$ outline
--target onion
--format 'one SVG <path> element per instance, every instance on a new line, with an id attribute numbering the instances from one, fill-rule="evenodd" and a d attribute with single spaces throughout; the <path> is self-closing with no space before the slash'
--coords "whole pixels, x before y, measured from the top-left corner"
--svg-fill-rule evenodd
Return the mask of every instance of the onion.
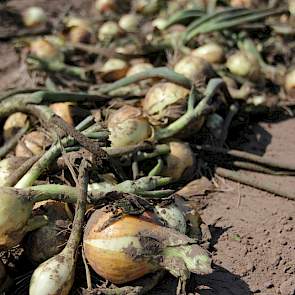
<path id="1" fill-rule="evenodd" d="M 126 75 L 127 72 L 129 67 L 126 61 L 119 59 L 115 58 L 111 58 L 104 64 L 101 70 L 103 80 L 110 82 L 118 80 L 122 78 Z"/>
<path id="2" fill-rule="evenodd" d="M 161 7 L 161 0 L 133 0 L 132 5 L 133 9 L 141 14 L 147 15 L 151 15 L 157 13 Z"/>
<path id="3" fill-rule="evenodd" d="M 159 83 L 150 88 L 145 97 L 142 103 L 144 112 L 148 115 L 153 124 L 166 123 L 174 120 L 180 117 L 184 112 L 186 108 L 187 97 L 190 91 L 185 88 L 180 86 L 169 82 Z"/>
<path id="4" fill-rule="evenodd" d="M 33 204 L 31 201 L 18 194 L 14 191 L 9 188 L 1 187 L 1 195 L 0 218 L 0 248 L 10 248 L 19 244 L 23 237 L 26 233 L 29 225 Z"/>
<path id="5" fill-rule="evenodd" d="M 292 69 L 294 70 L 289 71 L 286 76 L 285 79 L 285 88 L 287 92 L 290 92 L 295 90 L 295 69 Z"/>
<path id="6" fill-rule="evenodd" d="M 38 209 L 36 209 L 38 214 L 46 215 L 48 218 L 48 224 L 34 231 L 29 233 L 26 237 L 24 243 L 24 247 L 26 255 L 30 258 L 30 260 L 36 263 L 40 263 L 48 259 L 62 251 L 68 239 L 68 235 L 66 230 L 70 225 L 71 222 L 68 218 L 67 213 L 65 209 L 65 204 L 55 201 L 45 201 L 45 205 L 39 205 Z"/>
<path id="7" fill-rule="evenodd" d="M 53 45 L 53 43 L 43 38 L 38 38 L 30 43 L 30 48 L 31 54 L 36 56 L 42 59 L 49 60 L 62 59 L 61 53 L 59 51 L 57 47 Z"/>
<path id="8" fill-rule="evenodd" d="M 157 28 L 159 30 L 163 30 L 163 28 L 165 28 L 167 21 L 166 19 L 162 18 L 156 18 L 152 23 L 153 27 Z"/>
<path id="9" fill-rule="evenodd" d="M 218 44 L 214 43 L 209 43 L 194 49 L 191 53 L 192 55 L 203 59 L 210 63 L 219 63 L 223 62 L 224 58 L 224 51 L 223 47 Z"/>
<path id="10" fill-rule="evenodd" d="M 207 82 L 208 80 L 217 76 L 214 70 L 210 64 L 206 60 L 199 57 L 194 56 L 190 55 L 183 58 L 176 64 L 174 68 L 175 72 L 179 73 L 183 75 L 192 81 L 200 83 L 201 82 Z"/>
<path id="11" fill-rule="evenodd" d="M 146 70 L 154 68 L 153 67 L 153 65 L 147 62 L 140 62 L 135 64 L 131 67 L 130 68 L 128 71 L 126 76 L 131 76 L 137 74 Z"/>
<path id="12" fill-rule="evenodd" d="M 121 17 L 119 21 L 119 25 L 124 31 L 129 32 L 136 32 L 138 29 L 140 24 L 141 18 L 139 15 L 134 14 L 130 13 L 131 14 L 126 14 Z"/>
<path id="13" fill-rule="evenodd" d="M 195 156 L 188 143 L 177 141 L 173 141 L 169 143 L 170 149 L 170 153 L 166 157 L 166 164 L 164 168 L 161 173 L 162 176 L 168 176 L 172 178 L 172 180 L 177 181 L 182 179 L 191 177 L 195 169 Z"/>
<path id="14" fill-rule="evenodd" d="M 232 74 L 244 77 L 247 77 L 251 79 L 256 79 L 260 72 L 259 62 L 256 59 L 252 54 L 240 51 L 237 51 L 237 52 L 231 55 L 227 60 L 226 65 Z"/>
<path id="15" fill-rule="evenodd" d="M 253 4 L 253 0 L 231 0 L 230 2 L 230 6 L 235 7 L 242 7 L 251 8 Z"/>
<path id="16" fill-rule="evenodd" d="M 29 117 L 25 114 L 20 112 L 16 112 L 16 113 L 11 114 L 6 120 L 3 127 L 3 133 L 4 137 L 6 140 L 12 137 L 16 134 L 18 130 L 22 128 L 26 125 L 28 118 Z"/>
<path id="17" fill-rule="evenodd" d="M 152 129 L 150 125 L 147 120 L 143 117 L 141 109 L 132 106 L 126 105 L 121 108 L 113 113 L 110 117 L 108 121 L 108 128 L 110 132 L 110 136 L 109 138 L 111 142 L 113 147 L 123 146 L 137 144 L 149 138 L 152 133 Z"/>
<path id="18" fill-rule="evenodd" d="M 18 143 L 15 150 L 15 155 L 18 157 L 30 157 L 33 155 L 40 155 L 44 150 L 47 145 L 48 145 L 49 141 L 47 137 L 43 132 L 38 131 L 34 131 L 27 134 L 22 138 L 21 142 Z"/>
<path id="19" fill-rule="evenodd" d="M 106 208 L 94 211 L 85 228 L 83 242 L 86 258 L 93 269 L 102 277 L 114 283 L 119 284 L 126 283 L 162 268 L 168 269 L 173 274 L 177 276 L 191 272 L 200 274 L 211 272 L 211 260 L 205 250 L 195 244 L 193 240 L 175 230 L 164 227 L 154 221 L 151 214 L 144 214 L 137 217 L 128 215 L 124 215 L 119 220 L 113 219 L 116 213 L 108 212 Z"/>
<path id="20" fill-rule="evenodd" d="M 24 157 L 9 157 L 11 158 L 7 158 L 0 161 L 0 186 L 1 188 L 4 184 L 5 185 L 7 178 L 18 168 L 28 159 Z"/>
<path id="21" fill-rule="evenodd" d="M 116 8 L 117 7 L 116 0 L 97 0 L 95 3 L 95 7 L 99 12 L 104 13 L 114 11 Z"/>
<path id="22" fill-rule="evenodd" d="M 109 42 L 121 35 L 121 30 L 117 23 L 113 21 L 107 21 L 101 26 L 98 33 L 98 37 L 99 41 L 105 42 Z"/>
<path id="23" fill-rule="evenodd" d="M 56 115 L 60 116 L 62 119 L 70 125 L 73 126 L 74 122 L 73 124 L 72 111 L 71 113 L 72 109 L 73 103 L 69 102 L 65 102 L 61 103 L 55 103 L 50 105 L 50 107 Z"/>
<path id="24" fill-rule="evenodd" d="M 288 7 L 290 14 L 295 16 L 295 1 L 293 0 L 289 0 L 288 3 Z"/>
<path id="25" fill-rule="evenodd" d="M 26 9 L 23 14 L 22 17 L 23 22 L 26 27 L 36 27 L 45 23 L 47 19 L 46 15 L 44 11 L 41 7 L 40 7 L 33 6 Z"/>
<path id="26" fill-rule="evenodd" d="M 87 20 L 75 17 L 72 17 L 67 20 L 66 25 L 66 26 L 69 30 L 68 35 L 69 40 L 73 43 L 90 43 L 92 35 L 92 30 L 90 24 Z"/>

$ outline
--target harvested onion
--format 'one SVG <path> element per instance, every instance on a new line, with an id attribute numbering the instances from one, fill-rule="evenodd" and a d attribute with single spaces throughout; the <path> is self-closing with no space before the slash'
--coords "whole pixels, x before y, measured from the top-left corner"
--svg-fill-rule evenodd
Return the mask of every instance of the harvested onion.
<path id="1" fill-rule="evenodd" d="M 33 155 L 39 155 L 43 152 L 49 141 L 47 137 L 43 132 L 38 131 L 34 131 L 27 134 L 22 138 L 21 142 L 18 143 L 15 150 L 15 155 L 18 157 L 30 157 Z"/>
<path id="2" fill-rule="evenodd" d="M 36 263 L 40 263 L 48 259 L 62 251 L 68 239 L 68 235 L 66 230 L 70 225 L 71 222 L 68 217 L 67 213 L 65 209 L 65 204 L 55 201 L 45 201 L 45 205 L 39 205 L 37 210 L 38 214 L 46 215 L 48 218 L 48 224 L 34 231 L 29 233 L 26 237 L 24 243 L 24 247 L 26 255 L 30 258 L 30 260 Z"/>
<path id="3" fill-rule="evenodd" d="M 186 108 L 187 97 L 189 93 L 187 89 L 178 85 L 168 82 L 164 83 L 159 83 L 150 88 L 145 97 L 142 104 L 144 112 L 146 113 L 154 124 L 159 123 L 167 123 L 168 121 L 172 121 L 180 117 L 183 113 Z"/>
<path id="4" fill-rule="evenodd" d="M 189 176 L 191 177 L 192 173 L 195 168 L 195 156 L 188 143 L 177 141 L 173 141 L 169 143 L 170 149 L 170 153 L 166 157 L 166 164 L 161 174 L 163 176 L 167 176 L 171 177 L 175 181 L 180 180 Z"/>
<path id="5" fill-rule="evenodd" d="M 175 72 L 176 72 L 183 75 L 194 82 L 203 83 L 207 81 L 212 78 L 216 77 L 216 74 L 209 62 L 202 58 L 195 56 L 191 55 L 183 58 L 176 64 L 174 68 Z"/>
<path id="6" fill-rule="evenodd" d="M 104 13 L 114 11 L 116 8 L 117 7 L 116 0 L 97 0 L 95 3 L 95 7 L 99 12 Z"/>
<path id="7" fill-rule="evenodd" d="M 6 140 L 14 136 L 18 130 L 22 128 L 26 125 L 28 118 L 29 117 L 25 114 L 20 112 L 16 112 L 16 113 L 11 114 L 6 120 L 3 127 L 3 133 L 4 137 Z"/>
<path id="8" fill-rule="evenodd" d="M 139 15 L 130 13 L 131 14 L 126 14 L 121 17 L 119 21 L 119 25 L 124 31 L 129 32 L 133 32 L 137 31 L 140 24 L 141 18 Z"/>
<path id="9" fill-rule="evenodd" d="M 154 14 L 158 12 L 161 6 L 161 1 L 163 0 L 133 0 L 132 4 L 135 11 L 141 13 L 139 14 L 149 15 Z"/>
<path id="10" fill-rule="evenodd" d="M 112 21 L 107 21 L 101 26 L 98 33 L 98 37 L 99 41 L 105 42 L 109 42 L 120 35 L 122 31 L 121 30 L 117 23 Z"/>
<path id="11" fill-rule="evenodd" d="M 227 68 L 229 69 L 232 74 L 253 79 L 257 78 L 260 72 L 260 69 L 258 61 L 256 59 L 251 53 L 247 52 L 237 51 L 237 52 L 228 57 L 226 64 Z"/>
<path id="12" fill-rule="evenodd" d="M 106 82 L 110 82 L 118 80 L 124 77 L 126 74 L 128 70 L 129 66 L 127 62 L 123 60 L 115 58 L 111 58 L 105 63 L 101 69 L 103 81 L 104 79 Z"/>
<path id="13" fill-rule="evenodd" d="M 173 275 L 178 276 L 184 275 L 193 272 L 199 274 L 206 274 L 211 272 L 211 261 L 206 251 L 194 243 L 194 241 L 186 236 L 172 229 L 164 227 L 155 222 L 152 214 L 144 214 L 139 217 L 124 215 L 118 220 L 111 220 L 115 213 L 108 212 L 106 208 L 94 211 L 85 228 L 83 242 L 86 258 L 93 269 L 102 277 L 118 284 L 126 283 L 162 268 L 169 270 Z M 183 279 L 187 279 L 186 275 Z"/>
<path id="14" fill-rule="evenodd" d="M 90 24 L 87 20 L 75 17 L 72 17 L 67 20 L 66 25 L 67 29 L 69 30 L 68 35 L 69 40 L 73 43 L 89 43 L 91 40 L 92 34 L 92 30 Z"/>
<path id="15" fill-rule="evenodd" d="M 23 14 L 22 17 L 23 22 L 26 27 L 36 27 L 45 23 L 47 19 L 45 12 L 41 7 L 33 6 L 26 9 Z"/>
<path id="16" fill-rule="evenodd" d="M 285 79 L 285 88 L 287 92 L 290 92 L 295 90 L 295 69 L 292 69 L 294 70 L 289 71 L 286 76 Z"/>
<path id="17" fill-rule="evenodd" d="M 31 42 L 30 47 L 31 54 L 36 56 L 42 59 L 49 60 L 62 59 L 62 56 L 57 47 L 51 42 L 43 38 L 39 38 Z"/>
<path id="18" fill-rule="evenodd" d="M 125 146 L 128 145 L 137 144 L 147 139 L 151 136 L 152 130 L 150 125 L 147 120 L 143 117 L 141 109 L 131 106 L 125 105 L 111 115 L 108 121 L 108 128 L 110 132 L 110 136 L 109 138 L 111 142 L 113 147 Z"/>
<path id="19" fill-rule="evenodd" d="M 70 125 L 73 126 L 74 122 L 73 124 L 72 111 L 71 113 L 72 109 L 73 103 L 69 102 L 65 102 L 61 103 L 55 103 L 50 105 L 50 107 L 56 115 L 60 116 L 62 119 Z"/>
<path id="20" fill-rule="evenodd" d="M 201 46 L 191 52 L 192 55 L 195 56 L 202 58 L 208 62 L 211 63 L 220 63 L 223 61 L 224 57 L 224 52 L 223 47 L 218 44 L 214 43 L 208 43 L 206 44 Z"/>

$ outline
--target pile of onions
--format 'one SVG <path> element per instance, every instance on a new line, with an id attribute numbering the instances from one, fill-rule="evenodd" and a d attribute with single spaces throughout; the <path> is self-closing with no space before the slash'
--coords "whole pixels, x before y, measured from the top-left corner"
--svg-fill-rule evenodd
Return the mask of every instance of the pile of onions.
<path id="1" fill-rule="evenodd" d="M 105 64 L 102 66 L 101 71 L 102 75 L 101 76 L 104 81 L 108 82 L 112 82 L 120 79 L 124 77 L 126 74 L 129 68 L 129 66 L 127 62 L 121 59 L 114 58 L 110 58 L 112 59 L 107 60 Z"/>
<path id="2" fill-rule="evenodd" d="M 15 155 L 18 157 L 30 157 L 33 155 L 39 155 L 43 152 L 45 148 L 49 143 L 49 141 L 45 133 L 44 133 L 40 131 L 32 131 L 34 132 L 27 133 L 17 145 L 15 151 Z"/>
<path id="3" fill-rule="evenodd" d="M 153 124 L 162 123 L 164 124 L 175 120 L 181 116 L 184 112 L 186 108 L 187 97 L 189 93 L 189 90 L 173 83 L 167 82 L 159 83 L 150 88 L 145 97 L 142 103 L 144 112 L 149 116 L 149 118 Z"/>
<path id="4" fill-rule="evenodd" d="M 208 43 L 206 44 L 201 46 L 191 52 L 192 55 L 203 59 L 210 63 L 216 64 L 214 63 L 219 63 L 223 62 L 224 58 L 224 51 L 223 47 L 216 43 Z"/>
<path id="5" fill-rule="evenodd" d="M 91 266 L 97 274 L 110 281 L 117 284 L 121 284 L 129 282 L 141 277 L 146 274 L 162 269 L 166 269 L 176 276 L 180 276 L 191 272 L 199 274 L 207 274 L 211 272 L 211 260 L 208 256 L 207 252 L 199 246 L 191 239 L 175 230 L 162 226 L 153 212 L 146 212 L 140 216 L 123 215 L 119 220 L 113 218 L 115 213 L 109 212 L 105 207 L 93 213 L 86 226 L 84 233 L 83 244 L 86 258 Z"/>
<path id="6" fill-rule="evenodd" d="M 195 169 L 196 164 L 196 160 L 193 152 L 190 147 L 188 143 L 177 141 L 173 141 L 169 143 L 170 153 L 166 156 L 165 161 L 165 166 L 161 173 L 162 177 L 163 176 L 171 177 L 173 181 L 178 181 L 184 179 L 188 177 L 192 177 Z"/>
<path id="7" fill-rule="evenodd" d="M 47 21 L 47 17 L 44 11 L 41 7 L 33 6 L 26 9 L 23 14 L 22 17 L 23 22 L 26 27 L 30 27 L 30 28 L 39 26 L 43 24 Z"/>
<path id="8" fill-rule="evenodd" d="M 38 229 L 27 234 L 24 243 L 24 248 L 26 255 L 31 259 L 29 260 L 38 264 L 48 259 L 62 251 L 66 243 L 68 238 L 68 234 L 66 229 L 70 226 L 71 222 L 68 217 L 67 213 L 65 209 L 65 204 L 60 202 L 54 201 L 46 201 L 35 204 L 39 207 L 33 210 L 38 212 L 38 215 L 43 214 L 48 217 L 48 224 Z"/>
<path id="9" fill-rule="evenodd" d="M 131 145 L 140 143 L 146 140 L 150 137 L 152 133 L 152 129 L 147 119 L 143 117 L 141 109 L 129 105 L 125 105 L 113 113 L 108 120 L 108 128 L 110 132 L 109 138 L 113 147 L 117 147 Z"/>
<path id="10" fill-rule="evenodd" d="M 210 63 L 204 59 L 196 56 L 190 55 L 191 56 L 186 56 L 179 61 L 174 67 L 174 71 L 185 76 L 186 77 L 191 80 L 198 83 L 204 83 L 208 81 L 210 79 L 216 77 L 216 74 Z"/>

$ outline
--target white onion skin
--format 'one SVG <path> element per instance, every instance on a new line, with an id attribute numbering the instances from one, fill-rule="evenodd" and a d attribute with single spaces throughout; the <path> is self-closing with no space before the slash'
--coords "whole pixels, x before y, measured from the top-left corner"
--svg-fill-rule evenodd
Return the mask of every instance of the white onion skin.
<path id="1" fill-rule="evenodd" d="M 37 27 L 45 23 L 47 19 L 45 12 L 41 7 L 31 6 L 24 11 L 22 18 L 23 18 L 23 22 L 26 27 Z"/>

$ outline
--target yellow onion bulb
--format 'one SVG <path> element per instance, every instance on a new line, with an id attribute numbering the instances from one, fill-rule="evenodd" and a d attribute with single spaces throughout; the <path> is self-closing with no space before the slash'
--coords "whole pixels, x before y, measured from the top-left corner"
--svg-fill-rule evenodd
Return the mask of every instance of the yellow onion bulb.
<path id="1" fill-rule="evenodd" d="M 95 2 L 95 6 L 96 10 L 102 13 L 111 12 L 115 10 L 116 10 L 117 6 L 116 0 L 98 0 Z"/>
<path id="2" fill-rule="evenodd" d="M 133 0 L 132 5 L 134 10 L 139 13 L 145 15 L 151 15 L 157 13 L 161 7 L 161 4 L 162 0 Z"/>
<path id="3" fill-rule="evenodd" d="M 26 124 L 28 120 L 28 116 L 25 114 L 20 112 L 16 112 L 16 113 L 11 114 L 6 120 L 3 126 L 3 133 L 5 140 L 6 140 L 14 136 L 19 129 L 23 128 Z"/>
<path id="4" fill-rule="evenodd" d="M 247 77 L 251 79 L 255 79 L 258 75 L 260 73 L 260 69 L 259 64 L 255 57 L 252 54 L 240 51 L 235 52 L 235 53 L 228 57 L 226 64 L 227 68 L 229 69 L 232 74 L 244 77 Z"/>
<path id="5" fill-rule="evenodd" d="M 109 42 L 116 38 L 120 36 L 122 32 L 121 29 L 117 23 L 113 21 L 108 21 L 104 23 L 103 23 L 98 32 L 98 37 L 99 41 L 104 42 Z"/>
<path id="6" fill-rule="evenodd" d="M 137 63 L 133 65 L 132 65 L 128 71 L 126 76 L 131 76 L 142 72 L 153 68 L 153 65 L 151 63 L 145 62 L 139 62 L 141 63 Z"/>
<path id="7" fill-rule="evenodd" d="M 48 145 L 49 141 L 47 137 L 43 132 L 38 131 L 34 131 L 24 135 L 24 136 L 21 141 L 17 144 L 15 151 L 15 155 L 18 157 L 30 157 L 33 155 L 40 155 L 44 150 L 47 145 Z"/>
<path id="8" fill-rule="evenodd" d="M 169 143 L 170 149 L 170 153 L 166 156 L 165 161 L 165 166 L 161 173 L 162 176 L 167 176 L 172 178 L 172 180 L 176 181 L 192 177 L 196 166 L 196 161 L 195 156 L 188 143 L 186 143 L 179 141 L 173 141 Z"/>
<path id="9" fill-rule="evenodd" d="M 89 43 L 91 40 L 92 35 L 92 31 L 90 23 L 86 20 L 81 18 L 74 17 L 70 17 L 66 22 L 66 26 L 69 30 L 68 35 L 68 39 L 73 43 Z"/>
<path id="10" fill-rule="evenodd" d="M 30 50 L 31 54 L 42 59 L 49 60 L 63 59 L 62 58 L 62 56 L 58 49 L 53 43 L 48 40 L 44 38 L 38 38 L 30 43 Z"/>
<path id="11" fill-rule="evenodd" d="M 196 56 L 190 55 L 191 56 L 186 56 L 179 61 L 174 67 L 174 71 L 185 76 L 187 78 L 195 82 L 202 83 L 206 82 L 207 81 L 212 78 L 216 77 L 216 74 L 210 63 L 204 59 Z"/>
<path id="12" fill-rule="evenodd" d="M 208 256 L 207 252 L 198 246 L 189 244 L 194 243 L 193 240 L 174 230 L 163 226 L 154 219 L 152 214 L 145 213 L 139 216 L 124 215 L 118 220 L 112 220 L 114 213 L 108 212 L 106 208 L 103 208 L 94 212 L 91 216 L 84 231 L 83 244 L 86 258 L 95 272 L 104 278 L 116 284 L 121 284 L 129 282 L 162 268 L 168 269 L 172 274 L 176 275 L 184 271 L 191 271 L 195 273 L 207 273 L 211 272 L 211 260 Z M 177 264 L 177 270 L 174 268 Z"/>
<path id="13" fill-rule="evenodd" d="M 151 137 L 152 129 L 147 119 L 143 117 L 141 109 L 129 105 L 125 105 L 113 113 L 110 117 L 108 121 L 108 128 L 110 132 L 109 138 L 113 147 L 119 147 L 141 143 Z"/>
<path id="14" fill-rule="evenodd" d="M 224 50 L 222 46 L 216 43 L 208 43 L 206 44 L 201 46 L 193 50 L 192 50 L 191 54 L 194 56 L 202 58 L 208 62 L 212 64 L 219 63 L 223 62 L 224 58 Z"/>
<path id="15" fill-rule="evenodd" d="M 9 157 L 11 158 L 6 158 L 0 161 L 0 187 L 1 187 L 6 184 L 5 183 L 8 177 L 28 159 L 24 157 Z"/>
<path id="16" fill-rule="evenodd" d="M 166 123 L 175 120 L 181 116 L 184 112 L 186 108 L 187 98 L 189 90 L 173 83 L 167 82 L 154 84 L 154 86 L 150 88 L 142 102 L 143 109 L 153 124 L 162 123 Z"/>
<path id="17" fill-rule="evenodd" d="M 122 15 L 119 21 L 119 25 L 124 31 L 129 32 L 135 32 L 139 29 L 140 21 L 141 23 L 141 18 L 139 15 L 130 13 L 131 14 L 128 14 Z"/>
<path id="18" fill-rule="evenodd" d="M 23 22 L 26 27 L 37 27 L 43 24 L 47 21 L 47 17 L 45 11 L 40 7 L 35 6 L 31 6 L 25 10 L 22 16 L 22 18 Z"/>
<path id="19" fill-rule="evenodd" d="M 56 115 L 60 116 L 65 122 L 72 126 L 74 125 L 72 114 L 72 111 L 73 103 L 69 102 L 63 102 L 61 103 L 54 103 L 49 106 L 53 111 Z"/>
<path id="20" fill-rule="evenodd" d="M 18 245 L 21 240 L 26 233 L 25 229 L 31 216 L 33 205 L 33 203 L 27 199 L 11 190 L 10 188 L 1 187 L 1 195 L 0 218 L 0 248 L 10 248 Z"/>
<path id="21" fill-rule="evenodd" d="M 289 71 L 286 76 L 285 79 L 285 90 L 289 93 L 295 91 L 295 69 L 294 69 L 290 71 Z"/>
<path id="22" fill-rule="evenodd" d="M 39 264 L 57 254 L 62 251 L 68 239 L 69 233 L 67 230 L 71 223 L 69 219 L 65 208 L 65 204 L 60 202 L 49 200 L 50 201 L 40 202 L 44 204 L 36 204 L 34 208 L 38 205 L 38 208 L 34 209 L 38 214 L 46 215 L 48 218 L 48 224 L 47 224 L 40 228 L 27 234 L 23 244 L 25 252 L 30 261 L 34 262 Z"/>
<path id="23" fill-rule="evenodd" d="M 115 58 L 111 58 L 102 66 L 101 71 L 102 75 L 101 75 L 103 80 L 107 82 L 112 82 L 120 79 L 124 77 L 126 74 L 128 70 L 129 66 L 127 62 L 123 60 Z"/>

